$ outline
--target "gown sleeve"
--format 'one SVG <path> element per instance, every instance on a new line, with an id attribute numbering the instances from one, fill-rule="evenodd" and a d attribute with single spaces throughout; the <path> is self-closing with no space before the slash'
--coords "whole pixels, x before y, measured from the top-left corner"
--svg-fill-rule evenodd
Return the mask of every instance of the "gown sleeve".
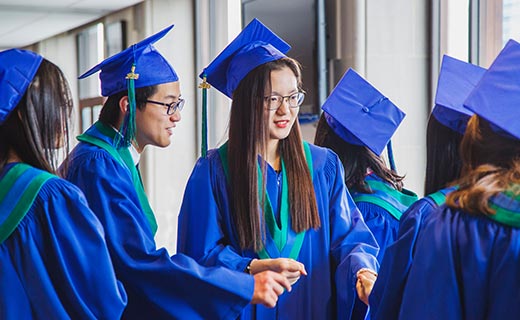
<path id="1" fill-rule="evenodd" d="M 69 169 L 69 178 L 83 190 L 93 211 L 97 214 L 106 231 L 107 242 L 114 262 L 117 277 L 122 281 L 128 293 L 129 301 L 123 317 L 136 319 L 147 318 L 181 318 L 185 319 L 214 318 L 229 318 L 236 317 L 252 298 L 254 287 L 254 280 L 252 276 L 221 268 L 206 268 L 201 266 L 192 259 L 182 254 L 178 254 L 170 257 L 164 248 L 156 249 L 151 229 L 141 208 L 128 171 L 103 151 L 93 152 L 83 161 L 79 161 Z"/>
<path id="2" fill-rule="evenodd" d="M 2 264 L 0 279 L 3 284 L 0 290 L 0 319 L 42 319 L 46 318 L 59 319 L 120 319 L 127 302 L 127 297 L 122 285 L 116 278 L 104 237 L 103 227 L 88 206 L 83 194 L 71 184 L 61 179 L 52 178 L 43 185 L 30 209 L 12 234 L 1 244 L 0 257 Z"/>
<path id="3" fill-rule="evenodd" d="M 207 158 L 201 158 L 197 162 L 187 184 L 178 221 L 178 242 L 177 251 L 189 255 L 204 265 L 220 265 L 233 270 L 244 271 L 253 256 L 249 257 L 244 257 L 233 248 L 223 231 L 223 228 L 233 229 L 228 219 L 223 219 L 223 214 L 229 211 L 227 197 L 227 192 L 221 192 L 226 190 L 225 177 L 222 167 L 215 164 L 217 154 L 213 149 Z M 213 184 L 219 184 L 219 188 L 214 188 Z"/>
<path id="4" fill-rule="evenodd" d="M 409 273 L 412 263 L 418 234 L 424 218 L 435 210 L 435 205 L 427 198 L 423 198 L 411 205 L 401 218 L 398 234 L 396 241 L 386 249 L 385 256 L 382 261 L 377 280 L 369 299 L 372 319 L 397 319 L 398 315 L 405 283 Z"/>
<path id="5" fill-rule="evenodd" d="M 357 295 L 355 288 L 356 280 L 356 273 L 363 268 L 367 268 L 377 272 L 379 266 L 376 259 L 379 248 L 372 234 L 366 225 L 360 212 L 351 197 L 345 185 L 343 168 L 339 159 L 332 151 L 328 151 L 329 153 L 328 160 L 325 169 L 331 186 L 329 192 L 329 207 L 331 238 L 331 254 L 337 265 L 335 275 L 335 279 L 337 294 L 337 314 L 346 316 L 351 314 L 355 299 Z"/>

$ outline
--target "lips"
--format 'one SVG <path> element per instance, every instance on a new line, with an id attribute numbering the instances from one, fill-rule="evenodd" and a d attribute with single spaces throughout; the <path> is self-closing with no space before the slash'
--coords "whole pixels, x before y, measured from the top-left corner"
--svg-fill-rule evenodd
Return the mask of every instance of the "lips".
<path id="1" fill-rule="evenodd" d="M 287 127 L 287 126 L 290 122 L 290 120 L 279 120 L 274 122 L 277 127 L 279 128 L 283 128 Z"/>

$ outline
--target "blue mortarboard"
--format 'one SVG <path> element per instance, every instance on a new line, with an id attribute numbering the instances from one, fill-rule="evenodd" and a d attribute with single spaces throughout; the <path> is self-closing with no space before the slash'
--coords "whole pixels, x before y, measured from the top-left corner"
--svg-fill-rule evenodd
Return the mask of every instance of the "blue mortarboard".
<path id="1" fill-rule="evenodd" d="M 496 132 L 503 132 L 520 140 L 520 44 L 513 40 L 509 40 L 482 78 L 475 88 L 470 94 L 464 103 L 465 106 L 476 114 L 490 122 Z"/>
<path id="2" fill-rule="evenodd" d="M 199 75 L 203 82 L 199 87 L 202 88 L 202 133 L 201 154 L 204 158 L 207 153 L 207 107 L 206 92 L 209 87 L 208 83 L 230 98 L 240 82 L 247 74 L 255 68 L 265 63 L 286 57 L 285 54 L 292 47 L 288 44 L 255 18 L 244 28 L 241 32 Z"/>
<path id="3" fill-rule="evenodd" d="M 352 69 L 349 69 L 336 86 L 322 106 L 327 122 L 334 132 L 344 140 L 349 143 L 356 145 L 362 145 L 367 147 L 377 155 L 380 155 L 394 133 L 405 116 L 403 112 L 369 83 Z"/>
<path id="4" fill-rule="evenodd" d="M 125 119 L 119 131 L 121 132 L 122 138 L 118 134 L 116 144 L 118 148 L 122 146 L 128 147 L 135 137 L 135 111 L 136 107 L 135 94 L 135 88 L 138 88 L 178 81 L 178 77 L 174 69 L 156 49 L 153 44 L 167 34 L 173 28 L 173 24 L 159 32 L 126 49 L 119 53 L 108 58 L 81 75 L 79 79 L 85 78 L 101 70 L 99 77 L 101 82 L 102 96 L 109 96 L 124 91 L 128 90 L 129 106 Z"/>
<path id="5" fill-rule="evenodd" d="M 464 107 L 463 103 L 469 94 L 475 87 L 487 69 L 444 55 L 439 76 L 435 101 L 435 106 L 431 114 L 443 125 L 462 134 L 464 133 L 467 123 L 473 112 Z"/>
<path id="6" fill-rule="evenodd" d="M 291 49 L 290 45 L 280 38 L 257 19 L 253 19 L 231 43 L 206 67 L 200 75 L 201 79 L 206 75 L 206 81 L 228 97 L 232 99 L 232 94 L 240 82 L 248 73 L 259 65 L 285 57 L 285 53 Z"/>
<path id="7" fill-rule="evenodd" d="M 120 52 L 108 58 L 81 75 L 79 79 L 85 78 L 101 70 L 99 77 L 101 82 L 102 96 L 109 96 L 127 90 L 127 74 L 131 72 L 132 67 L 135 63 L 135 73 L 138 74 L 138 79 L 135 79 L 135 88 L 143 87 L 178 81 L 178 77 L 174 69 L 156 49 L 152 44 L 165 36 L 173 27 L 173 24 L 163 30 Z"/>
<path id="8" fill-rule="evenodd" d="M 35 75 L 43 59 L 42 56 L 30 51 L 17 49 L 11 49 L 0 52 L 0 125 L 4 122 L 12 110 L 17 106 Z"/>

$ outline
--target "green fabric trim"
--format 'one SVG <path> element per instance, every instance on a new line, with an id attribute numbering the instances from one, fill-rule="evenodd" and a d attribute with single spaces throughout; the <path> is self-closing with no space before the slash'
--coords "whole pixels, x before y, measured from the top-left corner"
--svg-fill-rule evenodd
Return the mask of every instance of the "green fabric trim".
<path id="1" fill-rule="evenodd" d="M 133 162 L 129 149 L 125 148 L 117 149 L 112 145 L 98 138 L 85 133 L 77 137 L 78 140 L 95 145 L 105 150 L 119 163 L 130 171 L 132 177 L 132 181 L 140 203 L 153 235 L 155 235 L 158 228 L 155 216 L 145 193 L 141 177 Z M 100 131 L 100 133 L 112 139 L 117 133 L 112 129 L 107 127 L 99 121 L 95 123 L 96 128 Z"/>
<path id="2" fill-rule="evenodd" d="M 50 179 L 57 176 L 47 172 L 38 170 L 38 174 L 31 178 L 30 182 L 26 185 L 13 209 L 9 215 L 0 226 L 0 243 L 3 243 L 14 231 L 25 216 L 33 204 L 34 201 L 44 183 Z M 20 163 L 13 166 L 0 182 L 0 204 L 4 201 L 10 201 L 13 199 L 5 199 L 5 197 L 8 192 L 15 184 L 18 179 L 32 167 L 26 164 Z"/>
<path id="3" fill-rule="evenodd" d="M 264 219 L 275 244 L 279 252 L 282 252 L 286 244 L 290 219 L 290 215 L 288 191 L 288 183 L 285 164 L 282 158 L 282 175 L 283 179 L 282 186 L 280 217 L 281 228 L 276 221 L 269 195 L 266 193 L 264 213 Z M 289 254 L 289 258 L 297 260 L 304 240 L 305 232 L 301 232 L 296 235 L 293 245 Z M 229 172 L 227 143 L 218 149 L 226 178 L 229 184 Z M 310 148 L 307 142 L 304 142 L 304 150 L 307 164 L 311 175 L 311 180 L 313 177 L 313 166 Z M 257 166 L 258 178 L 258 190 L 261 190 L 263 185 L 262 172 L 260 166 Z M 271 258 L 265 247 L 256 254 L 262 259 L 267 259 Z M 262 201 L 259 194 L 259 201 Z"/>
<path id="4" fill-rule="evenodd" d="M 372 190 L 382 192 L 386 194 L 390 197 L 394 199 L 406 208 L 407 208 L 416 201 L 418 200 L 417 195 L 413 192 L 409 190 L 405 189 L 401 192 L 395 189 L 380 181 L 372 180 L 366 180 L 365 183 L 367 183 Z M 381 207 L 387 211 L 398 220 L 402 217 L 403 211 L 383 199 L 382 199 L 375 194 L 361 194 L 353 197 L 354 202 L 365 202 L 372 203 Z"/>
<path id="5" fill-rule="evenodd" d="M 429 196 L 434 201 L 437 206 L 439 206 L 443 205 L 446 201 L 446 195 L 440 191 L 438 191 L 427 196 Z"/>
<path id="6" fill-rule="evenodd" d="M 490 204 L 490 208 L 496 211 L 494 215 L 485 215 L 488 217 L 493 220 L 503 224 L 517 228 L 520 228 L 520 212 L 515 212 L 498 206 L 494 204 Z"/>

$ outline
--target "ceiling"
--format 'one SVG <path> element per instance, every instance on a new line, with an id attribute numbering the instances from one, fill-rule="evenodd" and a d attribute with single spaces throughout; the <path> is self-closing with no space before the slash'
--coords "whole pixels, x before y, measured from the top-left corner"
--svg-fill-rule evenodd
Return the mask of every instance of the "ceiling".
<path id="1" fill-rule="evenodd" d="M 111 12 L 119 10 L 133 5 L 143 0 L 24 0 L 0 0 L 0 50 L 15 47 L 23 47 L 72 29 L 97 19 Z"/>

